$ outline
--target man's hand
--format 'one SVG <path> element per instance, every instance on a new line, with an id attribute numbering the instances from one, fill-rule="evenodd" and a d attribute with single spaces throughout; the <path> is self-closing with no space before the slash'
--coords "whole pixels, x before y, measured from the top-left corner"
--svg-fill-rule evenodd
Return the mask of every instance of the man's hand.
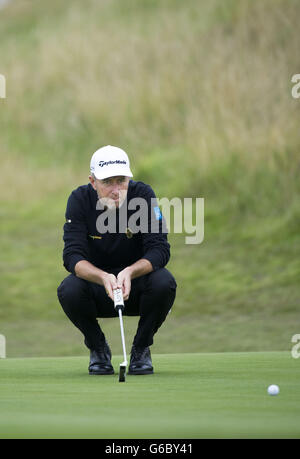
<path id="1" fill-rule="evenodd" d="M 103 285 L 108 296 L 114 301 L 114 297 L 113 290 L 117 288 L 117 280 L 114 274 L 112 274 L 106 273 L 106 274 L 102 276 L 102 279 Z"/>
<path id="2" fill-rule="evenodd" d="M 76 276 L 85 280 L 96 283 L 96 284 L 103 285 L 105 289 L 108 296 L 109 296 L 113 302 L 114 300 L 113 290 L 117 288 L 117 280 L 114 274 L 108 273 L 96 267 L 92 264 L 86 260 L 80 260 L 75 266 L 75 272 Z"/>
<path id="3" fill-rule="evenodd" d="M 103 285 L 108 296 L 114 301 L 113 289 L 121 288 L 122 290 L 124 300 L 128 300 L 131 289 L 131 280 L 149 273 L 153 271 L 152 263 L 145 259 L 141 259 L 127 267 L 120 272 L 116 278 L 114 274 L 108 273 L 96 267 L 86 260 L 80 260 L 75 266 L 75 273 L 77 277 L 84 279 L 90 282 L 93 282 L 100 285 Z"/>
<path id="4" fill-rule="evenodd" d="M 124 300 L 128 300 L 131 288 L 131 271 L 129 268 L 125 268 L 118 274 L 117 279 L 117 286 L 122 289 L 123 297 Z"/>

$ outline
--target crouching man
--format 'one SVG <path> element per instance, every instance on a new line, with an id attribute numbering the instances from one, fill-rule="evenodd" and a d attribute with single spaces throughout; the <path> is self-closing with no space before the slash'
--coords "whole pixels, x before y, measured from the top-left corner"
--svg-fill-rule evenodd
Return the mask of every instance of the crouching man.
<path id="1" fill-rule="evenodd" d="M 121 148 L 106 146 L 96 151 L 91 158 L 89 183 L 74 190 L 69 197 L 66 210 L 66 222 L 64 226 L 64 240 L 63 261 L 65 267 L 70 273 L 62 282 L 58 288 L 58 298 L 66 315 L 84 336 L 84 342 L 90 352 L 89 374 L 94 375 L 114 374 L 114 370 L 111 361 L 111 351 L 97 318 L 119 317 L 114 308 L 113 289 L 122 288 L 125 307 L 124 315 L 139 316 L 137 330 L 133 340 L 128 374 L 152 374 L 153 370 L 150 349 L 155 334 L 164 321 L 174 302 L 176 293 L 176 282 L 173 276 L 165 267 L 170 257 L 170 246 L 168 242 L 163 217 L 157 205 L 155 195 L 151 187 L 139 181 L 133 181 L 128 156 Z M 147 204 L 145 213 L 138 216 L 143 220 L 144 228 L 136 230 L 137 220 L 134 215 L 137 210 L 134 204 L 142 199 Z"/>

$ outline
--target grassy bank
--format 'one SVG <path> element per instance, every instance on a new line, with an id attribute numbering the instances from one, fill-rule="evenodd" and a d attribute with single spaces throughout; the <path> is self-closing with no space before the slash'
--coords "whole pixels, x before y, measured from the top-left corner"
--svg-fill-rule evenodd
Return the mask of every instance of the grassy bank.
<path id="1" fill-rule="evenodd" d="M 159 197 L 205 197 L 205 239 L 201 245 L 185 245 L 184 236 L 171 234 L 172 256 L 168 267 L 176 276 L 178 291 L 173 312 L 157 337 L 157 352 L 188 352 L 234 350 L 289 350 L 291 335 L 299 333 L 300 265 L 297 255 L 300 240 L 299 183 L 299 101 L 291 97 L 291 76 L 300 69 L 297 29 L 300 7 L 296 0 L 241 0 L 198 2 L 131 0 L 104 2 L 89 0 L 84 7 L 80 1 L 24 2 L 15 0 L 1 10 L 0 71 L 7 79 L 7 99 L 0 99 L 0 181 L 1 191 L 0 330 L 7 338 L 9 356 L 78 354 L 84 352 L 81 337 L 64 318 L 56 297 L 56 288 L 66 273 L 61 265 L 62 231 L 66 201 L 71 190 L 86 182 L 91 154 L 102 144 L 123 146 L 130 156 L 135 177 L 151 184 Z M 115 351 L 120 353 L 119 330 L 113 320 L 104 323 Z M 135 321 L 129 319 L 127 329 L 134 333 Z"/>

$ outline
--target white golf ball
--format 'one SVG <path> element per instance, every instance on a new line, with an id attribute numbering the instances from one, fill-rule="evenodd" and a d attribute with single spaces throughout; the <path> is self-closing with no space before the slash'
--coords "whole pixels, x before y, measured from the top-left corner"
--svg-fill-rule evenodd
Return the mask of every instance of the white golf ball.
<path id="1" fill-rule="evenodd" d="M 279 392 L 279 386 L 278 386 L 274 384 L 273 384 L 269 386 L 268 389 L 268 394 L 271 395 L 277 395 Z"/>

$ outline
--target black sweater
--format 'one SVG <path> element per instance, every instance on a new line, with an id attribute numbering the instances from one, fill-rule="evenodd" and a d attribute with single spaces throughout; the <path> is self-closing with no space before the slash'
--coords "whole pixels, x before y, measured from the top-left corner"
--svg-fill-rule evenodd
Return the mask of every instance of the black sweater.
<path id="1" fill-rule="evenodd" d="M 64 226 L 64 235 L 63 264 L 68 271 L 75 274 L 74 270 L 76 263 L 82 260 L 86 260 L 102 270 L 107 271 L 124 268 L 143 258 L 151 262 L 154 270 L 164 267 L 168 263 L 170 256 L 170 246 L 167 240 L 167 236 L 163 218 L 158 209 L 154 192 L 150 186 L 143 183 L 130 180 L 126 200 L 121 207 L 126 206 L 128 218 L 137 211 L 128 209 L 128 204 L 132 198 L 144 198 L 149 205 L 149 215 L 148 232 L 139 231 L 132 234 L 132 230 L 113 233 L 108 232 L 100 234 L 97 230 L 96 221 L 100 214 L 105 211 L 96 208 L 98 200 L 97 193 L 90 184 L 81 186 L 72 192 L 68 200 L 66 211 L 66 222 Z M 151 216 L 158 220 L 159 232 L 151 232 L 150 220 Z M 120 210 L 116 210 L 116 219 L 118 223 Z"/>

